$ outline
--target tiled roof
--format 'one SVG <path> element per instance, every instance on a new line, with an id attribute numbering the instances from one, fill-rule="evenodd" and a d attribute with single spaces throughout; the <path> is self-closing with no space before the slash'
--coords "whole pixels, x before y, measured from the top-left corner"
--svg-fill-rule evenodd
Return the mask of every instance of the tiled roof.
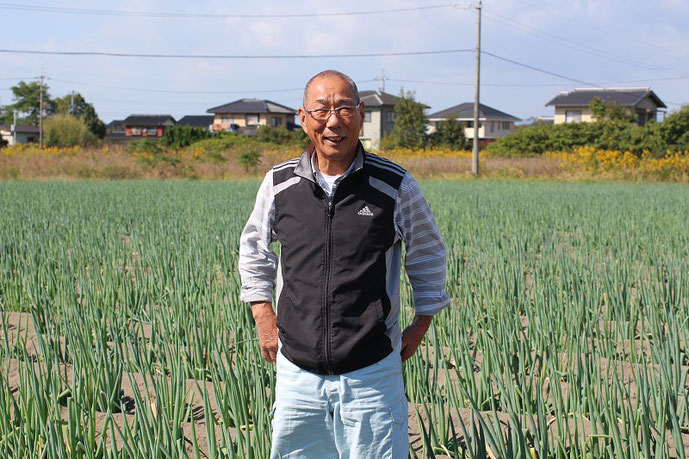
<path id="1" fill-rule="evenodd" d="M 177 122 L 177 125 L 186 125 L 196 127 L 200 127 L 207 128 L 208 126 L 213 124 L 214 116 L 212 115 L 186 115 Z"/>
<path id="2" fill-rule="evenodd" d="M 20 125 L 16 125 L 16 132 L 19 133 L 36 133 L 36 134 L 40 132 L 38 127 L 32 126 Z M 0 124 L 0 130 L 4 131 L 11 132 L 11 125 Z"/>
<path id="3" fill-rule="evenodd" d="M 452 115 L 458 119 L 469 120 L 473 120 L 474 114 L 474 102 L 466 102 L 428 115 L 428 119 L 442 119 Z M 479 119 L 487 120 L 486 119 L 509 121 L 519 121 L 520 119 L 483 104 L 479 104 Z"/>
<path id="4" fill-rule="evenodd" d="M 296 110 L 268 100 L 244 98 L 227 104 L 207 109 L 207 113 L 277 113 L 296 114 Z"/>
<path id="5" fill-rule="evenodd" d="M 362 91 L 359 91 L 360 100 L 363 102 L 366 107 L 377 107 L 385 105 L 394 106 L 395 104 L 400 98 L 391 94 L 379 91 L 366 90 Z"/>
<path id="6" fill-rule="evenodd" d="M 666 106 L 649 87 L 641 87 L 639 88 L 578 88 L 568 92 L 562 92 L 545 105 L 548 106 L 588 106 L 594 97 L 599 97 L 605 102 L 613 101 L 622 106 L 633 107 L 646 97 L 650 97 L 659 108 L 666 108 Z"/>
<path id="7" fill-rule="evenodd" d="M 127 117 L 123 122 L 126 126 L 171 126 L 176 124 L 175 119 L 170 115 L 147 115 L 135 114 Z"/>

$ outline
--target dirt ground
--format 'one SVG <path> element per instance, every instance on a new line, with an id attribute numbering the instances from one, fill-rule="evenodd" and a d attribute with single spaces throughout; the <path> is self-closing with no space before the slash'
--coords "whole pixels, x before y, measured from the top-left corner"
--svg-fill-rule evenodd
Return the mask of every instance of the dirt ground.
<path id="1" fill-rule="evenodd" d="M 0 319 L 0 340 L 7 339 L 11 342 L 18 338 L 23 342 L 30 358 L 24 361 L 13 359 L 5 359 L 1 364 L 0 370 L 9 384 L 11 393 L 16 392 L 20 383 L 20 371 L 22 365 L 42 366 L 38 358 L 39 348 L 30 314 L 23 313 L 4 313 Z M 203 457 L 207 457 L 209 449 L 202 391 L 207 391 L 213 413 L 216 413 L 217 401 L 212 382 L 189 379 L 185 382 L 191 407 L 191 418 L 194 423 L 196 438 Z M 149 391 L 150 383 L 139 373 L 126 373 L 122 378 L 121 398 L 125 403 L 126 411 L 112 415 L 115 422 L 121 429 L 125 422 L 131 425 L 137 409 L 134 393 L 136 388 L 155 414 L 156 410 L 156 397 Z M 421 454 L 423 447 L 423 430 L 420 426 L 419 421 L 427 425 L 427 420 L 423 406 L 409 403 L 409 440 L 414 450 Z M 611 362 L 602 358 L 600 363 L 602 372 L 617 372 L 629 386 L 631 397 L 637 396 L 632 364 L 622 361 Z M 456 440 L 460 445 L 464 442 L 462 424 L 469 430 L 472 422 L 472 410 L 465 408 L 451 408 L 450 414 L 457 436 Z M 571 428 L 576 424 L 581 436 L 588 438 L 596 432 L 589 420 L 579 416 L 567 420 Z M 192 422 L 186 422 L 182 426 L 189 454 L 193 451 L 192 434 Z M 511 422 L 509 414 L 497 411 L 497 417 L 504 435 L 508 432 Z M 72 373 L 70 364 L 60 364 L 60 371 L 68 387 L 72 384 Z M 438 382 L 442 384 L 447 380 L 457 380 L 455 372 L 442 369 L 439 373 Z M 96 428 L 101 433 L 107 417 L 106 413 L 96 413 Z M 557 438 L 557 424 L 549 417 L 548 424 L 552 438 Z M 689 451 L 689 432 L 685 432 L 682 436 L 685 451 Z M 673 446 L 673 438 L 668 435 L 671 457 L 679 457 Z M 220 423 L 214 423 L 215 437 L 220 438 L 223 433 Z M 543 390 L 547 398 L 550 392 L 549 386 L 556 383 L 547 380 Z M 480 414 L 486 420 L 493 419 L 496 415 L 490 411 Z M 624 351 L 629 351 L 632 343 L 620 343 Z M 62 407 L 62 418 L 67 420 L 68 412 L 67 407 Z M 230 436 L 234 439 L 237 434 L 236 429 L 230 428 Z M 144 328 L 142 332 L 145 337 L 151 333 L 150 328 Z M 558 382 L 563 388 L 567 389 L 567 382 Z M 477 359 L 477 369 L 481 366 L 480 355 Z M 121 445 L 121 439 L 115 438 L 116 444 Z M 436 457 L 450 457 L 442 454 L 436 454 Z M 494 452 L 488 451 L 489 456 L 496 456 Z M 3 332 L 6 324 L 7 333 Z M 441 351 L 448 354 L 446 349 Z"/>

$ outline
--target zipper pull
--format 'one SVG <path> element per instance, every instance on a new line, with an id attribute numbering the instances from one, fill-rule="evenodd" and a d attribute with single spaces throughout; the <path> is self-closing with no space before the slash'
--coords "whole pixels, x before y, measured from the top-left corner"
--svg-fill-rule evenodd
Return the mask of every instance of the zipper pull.
<path id="1" fill-rule="evenodd" d="M 332 218 L 333 216 L 334 211 L 332 199 L 328 204 L 328 216 Z"/>

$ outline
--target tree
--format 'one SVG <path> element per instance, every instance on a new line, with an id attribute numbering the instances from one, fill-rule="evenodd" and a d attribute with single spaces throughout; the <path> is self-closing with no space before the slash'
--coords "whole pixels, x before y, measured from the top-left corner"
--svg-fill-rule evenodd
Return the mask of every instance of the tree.
<path id="1" fill-rule="evenodd" d="M 182 148 L 190 145 L 200 140 L 205 139 L 211 136 L 211 133 L 206 128 L 187 126 L 170 126 L 165 131 L 161 140 L 165 145 L 174 149 Z"/>
<path id="2" fill-rule="evenodd" d="M 396 146 L 410 148 L 423 148 L 426 143 L 425 127 L 427 119 L 424 113 L 425 105 L 415 100 L 415 93 L 412 91 L 405 92 L 403 87 L 400 92 L 400 98 L 394 107 L 395 121 L 394 127 L 386 143 L 389 146 Z"/>
<path id="3" fill-rule="evenodd" d="M 84 121 L 67 114 L 58 114 L 47 119 L 44 123 L 45 137 L 47 146 L 65 147 L 77 146 L 87 146 L 92 145 L 98 142 L 97 137 L 89 130 Z"/>
<path id="4" fill-rule="evenodd" d="M 665 142 L 669 146 L 674 149 L 684 150 L 689 149 L 689 105 L 684 105 L 679 110 L 667 115 L 662 123 L 660 123 L 659 128 L 660 134 Z"/>
<path id="5" fill-rule="evenodd" d="M 635 115 L 614 101 L 605 102 L 599 97 L 594 97 L 589 104 L 589 107 L 593 114 L 597 122 L 621 122 L 630 123 L 635 122 L 636 118 Z"/>
<path id="6" fill-rule="evenodd" d="M 13 124 L 13 111 L 16 110 L 21 114 L 25 114 L 26 116 L 18 118 L 18 123 L 23 123 L 35 126 L 39 125 L 40 105 L 40 84 L 37 80 L 29 83 L 21 81 L 16 85 L 11 88 L 13 95 L 14 103 L 3 107 L 2 114 L 2 124 Z M 54 113 L 55 103 L 51 99 L 48 93 L 48 86 L 44 84 L 43 89 L 43 103 L 45 116 Z"/>
<path id="7" fill-rule="evenodd" d="M 93 105 L 87 102 L 79 92 L 72 94 L 68 94 L 62 97 L 57 98 L 54 102 L 55 106 L 55 112 L 61 114 L 68 114 L 82 120 L 93 134 L 102 139 L 105 135 L 106 131 L 106 126 L 99 118 Z"/>
<path id="8" fill-rule="evenodd" d="M 464 129 L 460 122 L 453 116 L 449 116 L 444 120 L 438 122 L 436 126 L 436 131 L 429 136 L 429 142 L 432 146 L 449 148 L 451 149 L 460 150 L 465 147 L 466 139 L 464 133 Z"/>

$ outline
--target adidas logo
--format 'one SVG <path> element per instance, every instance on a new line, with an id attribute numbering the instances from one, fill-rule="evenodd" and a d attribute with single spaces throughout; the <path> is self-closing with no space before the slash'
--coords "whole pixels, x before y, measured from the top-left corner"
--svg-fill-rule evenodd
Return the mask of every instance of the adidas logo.
<path id="1" fill-rule="evenodd" d="M 360 210 L 357 214 L 358 215 L 363 216 L 367 216 L 372 217 L 373 215 L 372 211 L 370 210 L 368 206 L 366 206 Z"/>

